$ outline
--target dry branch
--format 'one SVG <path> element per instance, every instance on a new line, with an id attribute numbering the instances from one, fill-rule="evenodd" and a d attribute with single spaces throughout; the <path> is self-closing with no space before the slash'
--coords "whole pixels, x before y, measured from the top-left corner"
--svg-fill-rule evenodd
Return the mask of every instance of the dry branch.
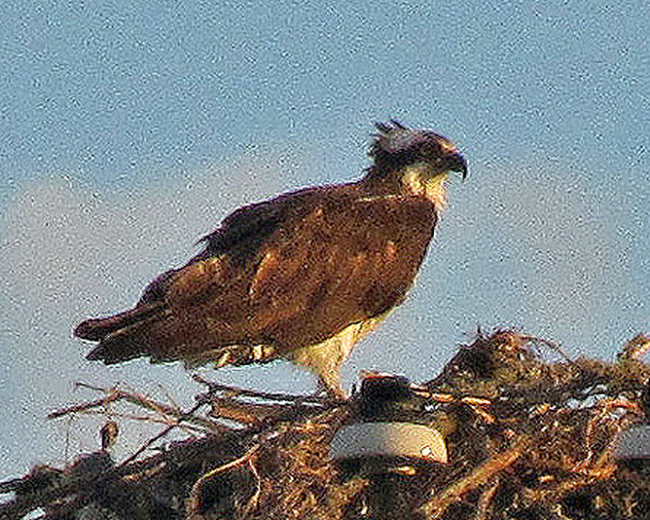
<path id="1" fill-rule="evenodd" d="M 382 485 L 399 484 L 401 495 L 394 502 L 394 518 L 459 520 L 570 519 L 650 518 L 650 472 L 642 465 L 618 465 L 612 456 L 618 433 L 631 425 L 648 422 L 650 368 L 638 359 L 650 346 L 647 336 L 634 337 L 614 363 L 590 359 L 545 361 L 542 355 L 547 348 L 557 354 L 554 344 L 506 330 L 489 335 L 479 333 L 471 345 L 461 347 L 439 376 L 425 384 L 419 392 L 426 405 L 408 413 L 442 431 L 448 444 L 450 462 L 387 477 L 383 484 L 366 475 L 338 467 L 329 457 L 329 442 L 341 426 L 360 417 L 358 394 L 348 401 L 329 401 L 312 396 L 260 393 L 197 379 L 206 389 L 187 410 L 123 388 L 86 388 L 103 393 L 102 397 L 53 412 L 51 418 L 102 412 L 120 402 L 131 411 L 112 415 L 102 441 L 108 449 L 118 431 L 128 427 L 128 415 L 160 425 L 161 430 L 121 463 L 116 463 L 105 449 L 81 456 L 67 468 L 36 467 L 26 476 L 0 483 L 0 493 L 8 495 L 0 508 L 0 518 L 19 518 L 41 507 L 47 520 L 142 519 L 343 519 L 372 518 L 372 502 L 381 498 Z"/>

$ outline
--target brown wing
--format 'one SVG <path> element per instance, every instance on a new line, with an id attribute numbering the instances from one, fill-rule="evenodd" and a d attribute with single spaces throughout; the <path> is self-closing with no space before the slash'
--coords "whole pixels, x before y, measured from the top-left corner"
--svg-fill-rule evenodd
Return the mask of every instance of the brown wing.
<path id="1" fill-rule="evenodd" d="M 310 188 L 263 202 L 243 207 L 228 216 L 217 230 L 203 238 L 206 244 L 205 249 L 182 268 L 169 270 L 158 277 L 147 286 L 138 304 L 132 309 L 112 316 L 87 320 L 78 325 L 74 332 L 76 336 L 101 343 L 86 357 L 91 360 L 101 360 L 110 364 L 157 352 L 161 359 L 163 351 L 172 357 L 174 349 L 164 346 L 179 342 L 172 337 L 172 327 L 178 324 L 168 305 L 170 289 L 174 286 L 173 294 L 188 304 L 202 302 L 202 295 L 219 284 L 217 272 L 224 258 L 230 264 L 245 265 L 256 257 L 257 251 L 287 213 L 299 215 L 301 210 L 308 211 L 308 202 L 318 189 Z M 170 330 L 170 341 L 162 341 L 150 332 L 166 327 Z"/>
<path id="2" fill-rule="evenodd" d="M 433 232 L 435 215 L 429 204 L 413 197 L 356 198 L 348 201 L 330 201 L 319 206 L 292 229 L 292 237 L 281 234 L 272 236 L 261 252 L 261 259 L 249 286 L 250 303 L 256 328 L 260 331 L 260 339 L 283 351 L 318 343 L 335 334 L 347 326 L 378 315 L 402 302 L 418 270 Z"/>
<path id="3" fill-rule="evenodd" d="M 271 358 L 279 353 L 320 342 L 349 325 L 377 315 L 402 301 L 415 276 L 433 232 L 435 214 L 430 203 L 415 197 L 365 197 L 350 187 L 327 188 L 315 197 L 311 191 L 300 200 L 288 198 L 269 212 L 274 222 L 265 227 L 263 236 L 256 235 L 253 227 L 238 241 L 227 242 L 219 232 L 210 236 L 207 249 L 186 266 L 164 277 L 145 293 L 143 307 L 163 304 L 153 317 L 137 307 L 133 312 L 143 313 L 144 321 L 131 320 L 125 328 L 116 330 L 103 337 L 98 357 L 107 358 L 107 353 L 126 349 L 158 359 L 207 360 L 230 352 L 228 362 L 243 362 L 248 358 Z M 271 347 L 253 355 L 251 348 L 259 345 Z M 226 224 L 233 226 L 237 219 L 248 221 L 243 213 Z"/>

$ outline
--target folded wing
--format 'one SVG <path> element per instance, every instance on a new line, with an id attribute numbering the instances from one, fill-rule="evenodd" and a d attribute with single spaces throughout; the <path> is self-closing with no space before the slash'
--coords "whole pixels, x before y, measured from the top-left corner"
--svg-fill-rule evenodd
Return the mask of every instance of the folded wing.
<path id="1" fill-rule="evenodd" d="M 418 197 L 400 196 L 366 196 L 351 185 L 302 192 L 238 210 L 225 220 L 223 226 L 207 237 L 205 249 L 184 267 L 167 272 L 150 284 L 137 306 L 132 310 L 107 318 L 86 321 L 77 328 L 76 335 L 100 342 L 88 357 L 110 363 L 145 355 L 156 361 L 181 359 L 191 363 L 215 360 L 220 364 L 244 364 L 253 361 L 266 361 L 298 348 L 318 344 L 350 325 L 377 316 L 403 301 L 427 249 L 435 224 L 435 211 L 430 203 Z"/>

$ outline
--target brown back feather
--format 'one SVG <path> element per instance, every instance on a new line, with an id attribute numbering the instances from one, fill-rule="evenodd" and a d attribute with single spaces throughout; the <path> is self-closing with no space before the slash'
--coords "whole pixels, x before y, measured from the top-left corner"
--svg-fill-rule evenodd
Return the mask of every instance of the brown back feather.
<path id="1" fill-rule="evenodd" d="M 223 358 L 225 364 L 270 360 L 278 354 L 320 342 L 351 324 L 373 317 L 402 302 L 412 283 L 432 235 L 436 219 L 433 205 L 420 197 L 379 194 L 360 183 L 305 190 L 238 210 L 225 220 L 221 228 L 207 237 L 206 249 L 184 267 L 167 273 L 149 285 L 139 305 L 130 311 L 99 320 L 87 320 L 74 333 L 86 339 L 99 340 L 100 344 L 88 357 L 110 363 L 145 355 L 155 360 L 181 359 L 188 361 Z M 253 349 L 260 344 L 271 347 L 261 355 Z"/>

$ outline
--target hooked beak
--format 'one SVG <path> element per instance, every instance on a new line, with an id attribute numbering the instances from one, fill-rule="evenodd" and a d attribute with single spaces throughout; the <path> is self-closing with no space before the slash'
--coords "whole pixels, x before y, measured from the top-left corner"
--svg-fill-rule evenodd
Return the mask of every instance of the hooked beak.
<path id="1" fill-rule="evenodd" d="M 467 164 L 465 158 L 458 152 L 453 153 L 448 156 L 447 169 L 450 171 L 456 172 L 460 174 L 463 181 L 467 177 L 468 171 Z"/>

